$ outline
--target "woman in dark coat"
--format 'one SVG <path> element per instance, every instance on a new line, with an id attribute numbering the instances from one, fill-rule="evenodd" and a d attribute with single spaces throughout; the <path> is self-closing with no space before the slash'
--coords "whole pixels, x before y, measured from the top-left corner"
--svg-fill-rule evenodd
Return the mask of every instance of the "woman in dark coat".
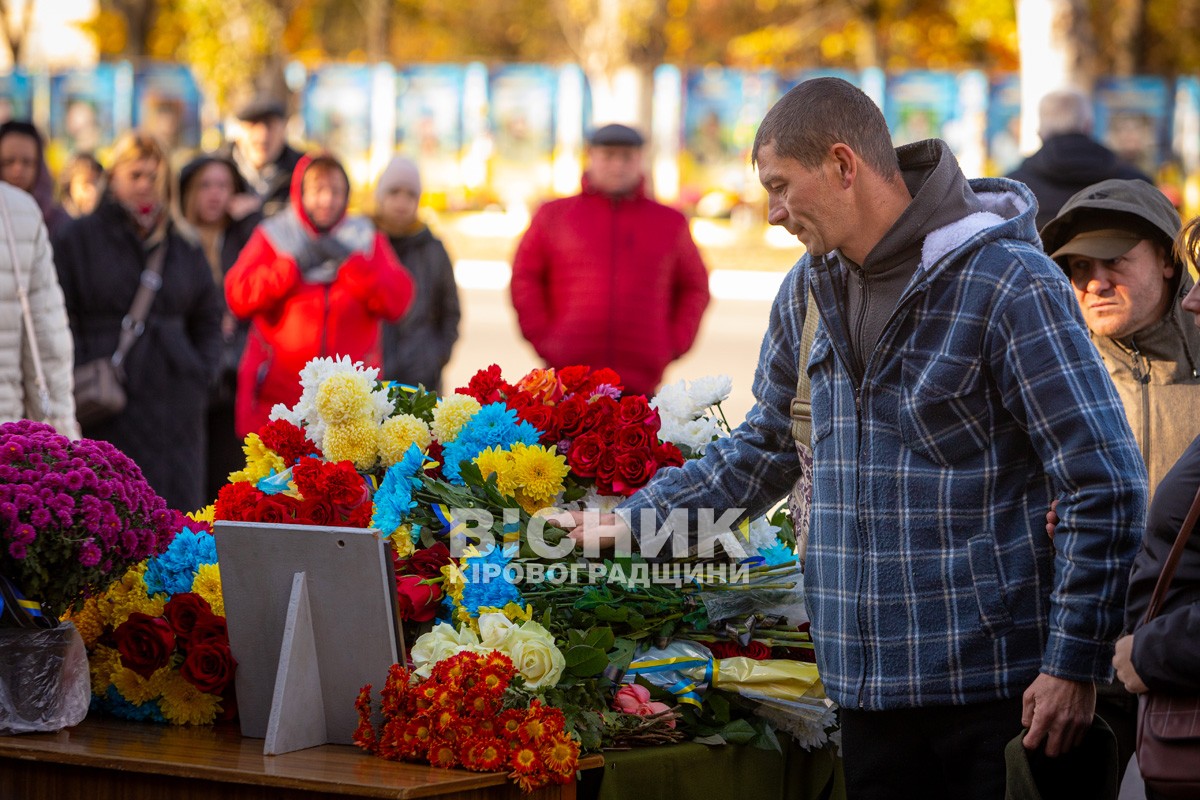
<path id="1" fill-rule="evenodd" d="M 237 220 L 232 218 L 228 208 L 233 197 L 246 191 L 246 184 L 231 159 L 216 154 L 204 154 L 181 168 L 179 180 L 180 215 L 189 238 L 196 242 L 204 254 L 219 295 L 223 313 L 221 326 L 222 346 L 219 371 L 210 393 L 208 416 L 208 454 L 206 474 L 206 497 L 213 500 L 231 473 L 245 466 L 241 439 L 236 436 L 234 426 L 234 403 L 236 396 L 237 369 L 245 346 L 249 323 L 237 320 L 227 309 L 224 298 L 224 277 L 233 265 L 263 216 L 259 211 Z"/>
<path id="2" fill-rule="evenodd" d="M 95 213 L 69 223 L 54 241 L 55 257 L 74 339 L 76 365 L 111 356 L 116 349 L 123 318 L 129 310 L 151 252 L 166 247 L 160 288 L 155 296 L 142 332 L 124 361 L 128 404 L 122 413 L 82 430 L 85 437 L 107 440 L 129 455 L 141 468 L 148 482 L 173 507 L 187 512 L 212 501 L 203 493 L 206 452 L 205 418 L 209 385 L 218 366 L 221 344 L 221 310 L 216 286 L 202 253 L 178 234 L 169 217 L 169 166 L 155 139 L 132 131 L 115 143 L 106 189 Z"/>
<path id="3" fill-rule="evenodd" d="M 443 244 L 417 216 L 421 188 L 420 177 L 415 162 L 397 155 L 383 171 L 376 185 L 376 224 L 387 236 L 400 261 L 412 276 L 415 289 L 413 303 L 406 315 L 398 322 L 385 324 L 383 330 L 384 355 L 382 378 L 412 385 L 422 385 L 430 390 L 441 391 L 441 373 L 448 361 L 457 338 L 460 315 L 459 295 L 450 258 Z"/>

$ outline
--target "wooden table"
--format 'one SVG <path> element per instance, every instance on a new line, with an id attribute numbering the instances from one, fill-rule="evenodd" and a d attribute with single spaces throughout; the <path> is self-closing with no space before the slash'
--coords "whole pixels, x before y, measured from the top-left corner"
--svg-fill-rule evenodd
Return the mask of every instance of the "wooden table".
<path id="1" fill-rule="evenodd" d="M 70 797 L 97 800 L 319 800 L 347 797 L 404 798 L 452 798 L 456 800 L 484 800 L 532 798 L 539 800 L 575 800 L 576 784 L 552 785 L 526 796 L 503 774 L 447 770 L 421 765 L 392 762 L 370 756 L 351 746 L 328 745 L 278 756 L 263 756 L 263 739 L 244 739 L 234 726 L 192 728 L 88 718 L 78 726 L 55 734 L 32 734 L 0 737 L 0 800 L 63 800 Z M 602 767 L 601 756 L 581 758 L 580 769 Z"/>

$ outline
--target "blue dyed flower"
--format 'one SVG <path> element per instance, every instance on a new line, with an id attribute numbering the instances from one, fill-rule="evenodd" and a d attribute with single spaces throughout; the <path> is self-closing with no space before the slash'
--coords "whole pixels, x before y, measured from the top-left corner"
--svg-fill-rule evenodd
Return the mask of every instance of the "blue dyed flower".
<path id="1" fill-rule="evenodd" d="M 103 698 L 102 705 L 107 712 L 116 717 L 136 721 L 147 721 L 165 723 L 166 719 L 162 714 L 157 702 L 147 702 L 137 705 L 127 700 L 117 691 L 115 687 L 110 685 Z"/>
<path id="2" fill-rule="evenodd" d="M 454 441 L 445 446 L 443 453 L 443 474 L 452 484 L 463 485 L 460 467 L 461 462 L 474 460 L 483 450 L 492 447 L 508 448 L 518 442 L 533 446 L 539 442 L 540 432 L 530 423 L 518 420 L 516 412 L 499 402 L 486 405 L 469 421 L 465 424 Z"/>
<path id="3" fill-rule="evenodd" d="M 758 552 L 764 559 L 767 565 L 774 566 L 795 561 L 797 557 L 791 548 L 786 545 L 777 538 L 772 546 L 764 548 L 760 548 Z"/>
<path id="4" fill-rule="evenodd" d="M 509 580 L 504 571 L 512 559 L 511 552 L 507 553 L 501 548 L 492 546 L 487 553 L 476 556 L 469 556 L 462 567 L 466 580 L 462 596 L 462 605 L 472 617 L 478 617 L 480 607 L 491 607 L 500 608 L 511 602 L 523 607 L 524 601 L 516 585 Z"/>
<path id="5" fill-rule="evenodd" d="M 390 536 L 402 523 L 416 504 L 412 496 L 414 491 L 420 488 L 422 484 L 421 478 L 425 457 L 418 446 L 413 443 L 401 460 L 389 468 L 382 483 L 374 495 L 374 505 L 371 526 Z"/>
<path id="6" fill-rule="evenodd" d="M 150 596 L 164 592 L 169 598 L 177 593 L 190 592 L 196 574 L 200 565 L 217 563 L 217 553 L 212 535 L 204 531 L 195 532 L 185 527 L 174 538 L 164 553 L 149 560 L 144 578 Z"/>

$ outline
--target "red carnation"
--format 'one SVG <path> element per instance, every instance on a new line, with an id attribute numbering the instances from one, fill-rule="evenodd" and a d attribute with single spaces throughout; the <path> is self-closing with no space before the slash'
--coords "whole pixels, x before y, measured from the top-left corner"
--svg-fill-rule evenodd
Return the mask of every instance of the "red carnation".
<path id="1" fill-rule="evenodd" d="M 512 392 L 512 387 L 502 379 L 500 366 L 493 364 L 487 368 L 480 370 L 471 378 L 467 387 L 460 388 L 455 392 L 473 397 L 483 405 L 504 400 L 507 395 Z"/>
<path id="2" fill-rule="evenodd" d="M 563 386 L 564 394 L 568 396 L 578 391 L 581 386 L 586 382 L 591 371 L 589 366 L 573 365 L 557 370 L 556 374 Z"/>
<path id="3" fill-rule="evenodd" d="M 254 521 L 253 513 L 258 501 L 263 495 L 252 482 L 234 482 L 223 486 L 219 491 L 214 508 L 214 518 L 219 520 L 242 521 Z"/>
<path id="4" fill-rule="evenodd" d="M 309 455 L 320 455 L 320 450 L 306 436 L 304 431 L 290 422 L 281 419 L 270 421 L 260 429 L 259 436 L 265 446 L 281 457 L 286 465 L 293 465 L 302 458 Z"/>
<path id="5" fill-rule="evenodd" d="M 153 617 L 141 612 L 133 612 L 113 633 L 116 647 L 122 664 L 147 679 L 157 670 L 167 665 L 175 648 L 175 635 L 167 621 L 158 617 Z"/>

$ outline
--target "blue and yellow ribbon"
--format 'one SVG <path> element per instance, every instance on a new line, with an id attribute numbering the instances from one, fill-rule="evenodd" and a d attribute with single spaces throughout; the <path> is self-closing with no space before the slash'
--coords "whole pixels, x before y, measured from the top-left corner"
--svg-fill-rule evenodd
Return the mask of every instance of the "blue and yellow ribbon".
<path id="1" fill-rule="evenodd" d="M 698 707 L 703 703 L 697 689 L 705 684 L 710 684 L 716 679 L 718 672 L 717 663 L 712 659 L 688 657 L 673 657 L 669 658 L 634 660 L 627 670 L 627 674 L 643 674 L 681 671 L 704 668 L 703 678 L 698 680 L 683 678 L 667 688 L 679 702 Z"/>

